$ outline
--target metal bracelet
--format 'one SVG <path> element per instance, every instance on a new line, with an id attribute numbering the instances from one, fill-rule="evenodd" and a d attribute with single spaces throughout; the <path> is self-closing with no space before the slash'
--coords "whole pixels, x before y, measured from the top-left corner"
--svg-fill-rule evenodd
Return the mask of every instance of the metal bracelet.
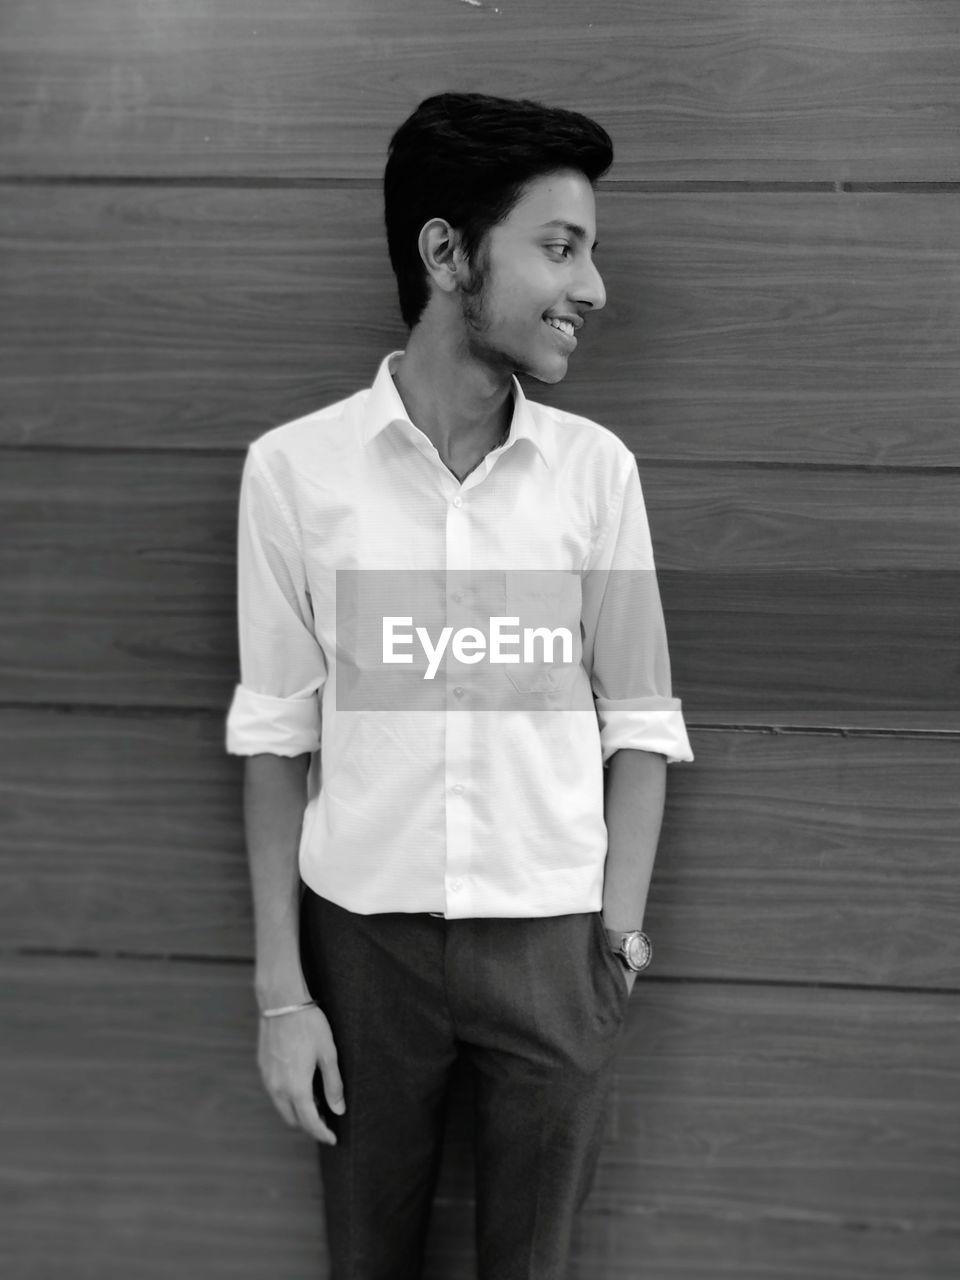
<path id="1" fill-rule="evenodd" d="M 309 1007 L 315 1006 L 317 1002 L 311 999 L 307 1002 L 279 1007 L 260 1011 L 260 1016 L 266 1018 L 271 1018 L 299 1011 Z"/>

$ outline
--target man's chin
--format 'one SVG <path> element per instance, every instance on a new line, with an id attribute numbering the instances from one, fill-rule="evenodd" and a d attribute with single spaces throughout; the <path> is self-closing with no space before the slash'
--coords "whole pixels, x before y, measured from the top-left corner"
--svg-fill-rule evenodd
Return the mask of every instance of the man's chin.
<path id="1" fill-rule="evenodd" d="M 544 362 L 534 367 L 527 367 L 516 371 L 547 385 L 559 383 L 565 378 L 568 371 L 568 362 L 565 358 L 555 362 Z"/>

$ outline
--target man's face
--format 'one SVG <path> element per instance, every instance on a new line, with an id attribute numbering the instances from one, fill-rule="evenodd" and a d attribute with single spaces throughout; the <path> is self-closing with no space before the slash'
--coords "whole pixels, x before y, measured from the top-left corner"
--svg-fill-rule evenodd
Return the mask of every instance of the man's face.
<path id="1" fill-rule="evenodd" d="M 595 237 L 595 199 L 590 183 L 580 172 L 566 170 L 532 180 L 505 221 L 489 231 L 474 267 L 470 288 L 460 292 L 465 346 L 471 357 L 500 370 L 527 374 L 544 383 L 554 383 L 563 379 L 577 340 L 557 328 L 545 317 L 568 317 L 576 330 L 585 314 L 604 307 L 606 298 L 602 279 L 591 258 Z M 582 238 L 565 223 L 583 230 Z"/>

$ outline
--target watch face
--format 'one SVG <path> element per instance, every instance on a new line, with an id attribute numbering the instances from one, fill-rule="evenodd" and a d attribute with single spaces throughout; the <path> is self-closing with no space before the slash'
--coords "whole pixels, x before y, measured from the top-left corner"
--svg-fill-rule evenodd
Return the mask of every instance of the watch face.
<path id="1" fill-rule="evenodd" d="M 639 932 L 631 935 L 624 940 L 623 949 L 628 963 L 632 969 L 639 971 L 647 967 L 652 957 L 652 947 L 645 934 Z"/>

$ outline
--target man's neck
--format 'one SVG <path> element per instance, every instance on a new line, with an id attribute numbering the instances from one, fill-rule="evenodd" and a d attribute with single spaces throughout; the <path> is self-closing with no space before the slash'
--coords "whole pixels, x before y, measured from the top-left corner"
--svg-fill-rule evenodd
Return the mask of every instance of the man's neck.
<path id="1" fill-rule="evenodd" d="M 411 420 L 433 443 L 445 465 L 460 478 L 474 468 L 483 457 L 500 443 L 511 422 L 513 412 L 512 379 L 510 373 L 499 374 L 467 358 L 455 346 L 449 334 L 427 332 L 422 322 L 412 331 L 406 349 L 393 374 L 395 384 Z"/>

